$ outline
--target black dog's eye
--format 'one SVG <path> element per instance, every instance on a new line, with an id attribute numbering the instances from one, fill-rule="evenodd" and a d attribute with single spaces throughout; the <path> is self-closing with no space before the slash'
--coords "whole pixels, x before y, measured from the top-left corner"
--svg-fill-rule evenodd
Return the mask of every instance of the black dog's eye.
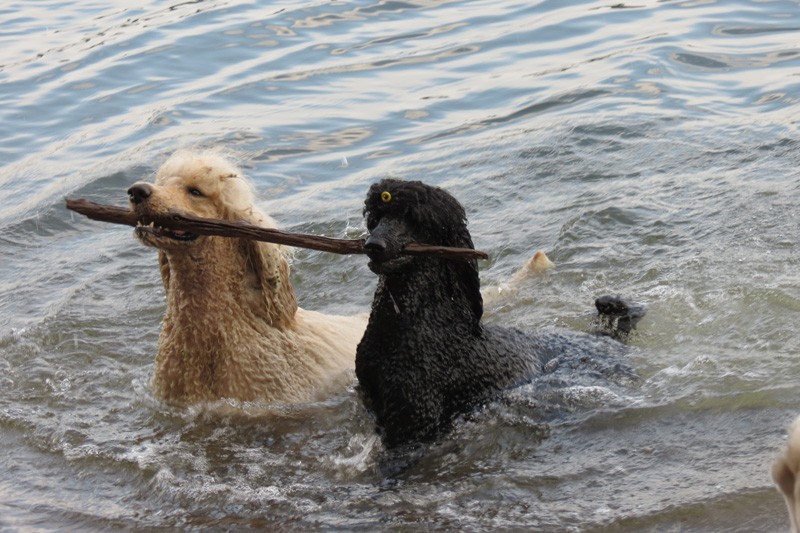
<path id="1" fill-rule="evenodd" d="M 193 196 L 200 197 L 204 196 L 202 192 L 197 188 L 193 187 L 189 187 L 191 188 L 188 188 L 188 192 Z"/>

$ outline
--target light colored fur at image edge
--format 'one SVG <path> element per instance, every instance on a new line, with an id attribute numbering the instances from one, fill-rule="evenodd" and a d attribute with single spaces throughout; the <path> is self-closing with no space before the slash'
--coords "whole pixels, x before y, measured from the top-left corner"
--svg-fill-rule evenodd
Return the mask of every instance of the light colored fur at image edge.
<path id="1" fill-rule="evenodd" d="M 160 334 L 152 386 L 156 396 L 169 402 L 186 403 L 224 399 L 244 401 L 299 402 L 317 399 L 352 382 L 355 350 L 366 326 L 367 315 L 349 316 L 328 315 L 298 307 L 289 275 L 289 264 L 283 248 L 271 243 L 213 236 L 200 236 L 193 240 L 181 240 L 144 228 L 136 231 L 141 241 L 158 249 L 158 260 L 168 302 Z M 252 188 L 238 168 L 217 154 L 180 151 L 169 158 L 160 168 L 145 200 L 132 203 L 133 209 L 142 214 L 165 211 L 174 207 L 198 216 L 235 221 L 240 220 L 266 227 L 275 227 L 275 222 L 254 207 Z"/>
<path id="2" fill-rule="evenodd" d="M 798 521 L 800 517 L 800 479 L 798 475 L 800 471 L 800 417 L 797 417 L 789 429 L 789 435 L 788 444 L 784 451 L 777 457 L 773 463 L 771 471 L 773 479 L 785 499 L 788 509 L 792 533 L 800 533 L 800 525 Z"/>

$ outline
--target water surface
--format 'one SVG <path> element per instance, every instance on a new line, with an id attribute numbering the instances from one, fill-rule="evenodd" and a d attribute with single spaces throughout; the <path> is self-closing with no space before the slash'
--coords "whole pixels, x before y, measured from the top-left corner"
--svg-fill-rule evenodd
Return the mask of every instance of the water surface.
<path id="1" fill-rule="evenodd" d="M 0 461 L 0 528 L 12 530 L 206 529 L 241 530 L 509 529 L 650 531 L 783 530 L 789 523 L 767 471 L 800 404 L 797 319 L 800 308 L 800 257 L 796 249 L 800 143 L 800 8 L 796 1 L 535 2 L 442 0 L 297 2 L 195 1 L 181 2 L 11 2 L 0 7 L 0 226 L 0 441 L 7 452 Z M 559 268 L 487 309 L 486 320 L 530 328 L 550 326 L 590 329 L 592 298 L 601 293 L 621 293 L 647 305 L 649 314 L 633 337 L 628 361 L 644 378 L 636 387 L 570 387 L 547 394 L 526 386 L 459 426 L 396 483 L 387 484 L 376 467 L 381 447 L 352 387 L 321 403 L 293 406 L 251 406 L 230 417 L 165 406 L 148 389 L 164 300 L 154 252 L 134 242 L 129 229 L 88 221 L 63 209 L 67 194 L 121 205 L 131 182 L 148 178 L 173 149 L 215 146 L 231 154 L 254 181 L 261 206 L 288 229 L 342 237 L 362 234 L 361 203 L 370 183 L 389 175 L 445 186 L 466 205 L 475 244 L 492 255 L 481 267 L 484 284 L 502 284 L 535 249 L 545 249 Z M 368 311 L 375 280 L 362 258 L 301 251 L 292 263 L 300 305 L 334 314 Z"/>

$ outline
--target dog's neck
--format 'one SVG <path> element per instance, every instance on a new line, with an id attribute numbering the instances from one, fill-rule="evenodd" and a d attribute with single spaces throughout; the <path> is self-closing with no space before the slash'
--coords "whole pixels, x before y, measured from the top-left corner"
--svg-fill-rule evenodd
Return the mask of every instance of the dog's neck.
<path id="1" fill-rule="evenodd" d="M 465 266 L 434 258 L 419 258 L 411 267 L 400 272 L 380 275 L 373 305 L 375 311 L 388 318 L 394 315 L 396 319 L 403 317 L 413 320 L 417 317 L 428 315 L 458 317 L 461 324 L 468 324 L 473 328 L 479 328 L 482 311 L 482 300 L 478 284 L 474 287 L 463 282 L 463 274 L 458 269 Z M 449 308 L 447 313 L 435 312 L 443 308 Z M 444 295 L 433 299 L 431 295 Z"/>
<path id="2" fill-rule="evenodd" d="M 162 324 L 153 385 L 165 399 L 183 402 L 191 402 L 248 393 L 244 384 L 232 389 L 223 388 L 232 381 L 232 373 L 247 371 L 237 366 L 239 360 L 244 367 L 259 367 L 253 362 L 242 357 L 249 347 L 242 340 L 257 337 L 283 339 L 286 329 L 294 327 L 297 306 L 290 282 L 288 264 L 277 248 L 266 254 L 256 243 L 218 237 L 204 242 L 194 253 L 181 253 L 159 250 L 159 260 L 167 297 L 167 307 Z M 272 356 L 276 358 L 269 366 L 287 366 L 284 353 L 276 349 Z"/>
<path id="3" fill-rule="evenodd" d="M 189 327 L 200 316 L 215 316 L 221 319 L 226 316 L 246 316 L 253 317 L 272 327 L 285 328 L 293 324 L 297 306 L 290 280 L 288 264 L 280 252 L 268 254 L 258 254 L 258 243 L 217 237 L 207 241 L 204 246 L 186 253 L 159 251 L 162 277 L 167 294 L 167 313 L 164 319 L 180 322 Z M 225 327 L 227 320 L 220 320 L 219 326 Z M 243 313 L 235 314 L 234 309 L 241 309 Z"/>

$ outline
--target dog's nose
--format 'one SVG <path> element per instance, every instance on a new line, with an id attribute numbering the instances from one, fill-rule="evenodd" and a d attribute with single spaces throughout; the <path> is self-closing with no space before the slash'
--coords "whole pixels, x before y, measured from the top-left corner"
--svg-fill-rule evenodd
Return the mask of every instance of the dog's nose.
<path id="1" fill-rule="evenodd" d="M 153 189 L 151 185 L 146 183 L 136 183 L 128 189 L 127 193 L 128 193 L 130 202 L 134 204 L 139 204 L 145 201 L 152 195 Z"/>
<path id="2" fill-rule="evenodd" d="M 368 237 L 365 242 L 364 247 L 367 253 L 370 257 L 383 255 L 387 248 L 387 244 L 384 238 L 373 234 Z"/>

